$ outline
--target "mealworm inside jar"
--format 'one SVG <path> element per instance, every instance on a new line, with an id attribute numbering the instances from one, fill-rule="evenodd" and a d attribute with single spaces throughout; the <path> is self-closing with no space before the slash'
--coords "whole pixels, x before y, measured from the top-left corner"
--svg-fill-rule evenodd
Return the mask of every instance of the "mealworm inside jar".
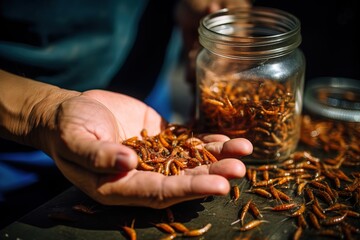
<path id="1" fill-rule="evenodd" d="M 226 79 L 225 75 L 223 80 L 219 79 L 211 81 L 207 81 L 199 87 L 200 91 L 199 117 L 199 125 L 203 126 L 204 131 L 216 132 L 225 134 L 233 138 L 238 137 L 243 137 L 248 139 L 253 143 L 254 147 L 252 157 L 262 159 L 274 160 L 285 159 L 296 147 L 299 137 L 300 116 L 299 111 L 296 107 L 296 99 L 293 94 L 290 86 L 283 85 L 282 83 L 271 80 L 263 79 L 236 79 L 233 81 Z"/>

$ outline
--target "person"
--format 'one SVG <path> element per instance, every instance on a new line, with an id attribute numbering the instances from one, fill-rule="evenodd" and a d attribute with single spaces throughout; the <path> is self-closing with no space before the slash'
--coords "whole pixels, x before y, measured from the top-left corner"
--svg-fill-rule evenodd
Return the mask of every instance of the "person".
<path id="1" fill-rule="evenodd" d="M 53 158 L 57 166 L 72 183 L 100 203 L 110 205 L 133 205 L 163 208 L 181 201 L 197 198 L 213 194 L 226 194 L 229 190 L 228 182 L 224 177 L 243 177 L 245 173 L 245 168 L 241 161 L 235 158 L 225 159 L 209 167 L 205 166 L 186 172 L 190 174 L 170 178 L 157 173 L 140 171 L 135 170 L 138 162 L 136 153 L 131 149 L 118 143 L 131 136 L 138 136 L 142 129 L 147 129 L 149 135 L 154 135 L 160 132 L 166 121 L 154 110 L 140 101 L 122 94 L 103 90 L 92 90 L 81 92 L 63 89 L 48 84 L 37 82 L 2 71 L 0 73 L 2 103 L 1 114 L 2 137 L 41 149 Z M 251 143 L 244 139 L 232 139 L 219 135 L 207 135 L 204 139 L 209 143 L 205 146 L 216 155 L 222 158 L 245 155 L 251 153 Z"/>
<path id="2" fill-rule="evenodd" d="M 208 167 L 202 166 L 184 172 L 181 176 L 168 177 L 152 172 L 136 171 L 137 157 L 134 151 L 120 144 L 126 138 L 138 135 L 144 127 L 152 135 L 159 133 L 168 120 L 162 116 L 161 109 L 153 108 L 147 98 L 156 82 L 164 61 L 168 45 L 173 33 L 174 20 L 171 15 L 176 11 L 176 17 L 182 30 L 186 31 L 192 22 L 189 34 L 194 36 L 193 30 L 201 16 L 224 6 L 226 1 L 215 0 L 206 5 L 201 1 L 154 1 L 86 1 L 85 5 L 80 1 L 28 2 L 19 0 L 1 2 L 1 25 L 4 30 L 0 40 L 0 122 L 1 152 L 24 150 L 25 154 L 17 164 L 10 161 L 11 154 L 1 155 L 0 170 L 5 170 L 1 180 L 18 180 L 22 173 L 15 175 L 7 170 L 19 167 L 28 171 L 34 170 L 30 157 L 33 152 L 39 149 L 42 155 L 35 155 L 35 161 L 45 162 L 45 181 L 49 181 L 43 194 L 58 186 L 57 182 L 52 182 L 48 169 L 55 166 L 47 161 L 54 161 L 56 167 L 67 180 L 98 202 L 107 205 L 123 205 L 162 208 L 181 202 L 210 195 L 224 195 L 230 191 L 228 179 L 244 177 L 246 166 L 237 158 L 251 153 L 253 145 L 246 139 L 231 139 L 222 135 L 208 135 L 204 137 L 205 147 L 222 160 Z M 10 203 L 7 198 L 9 189 L 1 185 L 7 192 L 3 196 L 4 210 L 11 206 L 6 224 L 15 219 L 11 214 L 23 205 L 36 206 L 29 204 L 32 200 L 29 195 L 25 203 L 22 198 Z M 24 177 L 23 182 L 33 183 L 36 179 Z M 24 186 L 15 184 L 15 188 L 22 190 Z M 193 21 L 189 21 L 189 16 L 195 17 Z M 20 212 L 16 217 L 26 212 Z"/>

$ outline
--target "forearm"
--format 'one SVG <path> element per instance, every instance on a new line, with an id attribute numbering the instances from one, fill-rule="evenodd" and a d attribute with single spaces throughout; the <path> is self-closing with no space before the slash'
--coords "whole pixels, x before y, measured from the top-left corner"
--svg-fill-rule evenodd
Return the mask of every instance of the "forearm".
<path id="1" fill-rule="evenodd" d="M 23 144 L 32 146 L 38 148 L 46 147 L 47 136 L 46 132 L 56 130 L 55 120 L 56 116 L 56 110 L 60 103 L 66 99 L 81 94 L 78 92 L 65 90 L 52 85 L 46 84 L 22 77 L 0 70 L 0 137 Z"/>

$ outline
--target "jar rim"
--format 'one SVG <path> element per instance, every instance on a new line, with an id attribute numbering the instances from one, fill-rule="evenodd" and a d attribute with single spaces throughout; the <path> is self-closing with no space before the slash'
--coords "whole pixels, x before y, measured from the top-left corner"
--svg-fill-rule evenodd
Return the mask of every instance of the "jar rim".
<path id="1" fill-rule="evenodd" d="M 202 18 L 198 29 L 200 44 L 211 52 L 228 57 L 254 58 L 262 57 L 269 58 L 282 56 L 292 51 L 299 46 L 301 42 L 300 25 L 299 19 L 293 15 L 285 11 L 279 9 L 264 7 L 253 7 L 248 9 L 240 8 L 235 8 L 229 9 L 225 8 L 210 14 Z M 234 51 L 228 51 L 230 49 Z"/>
<path id="2" fill-rule="evenodd" d="M 332 119 L 349 122 L 360 122 L 360 80 L 341 77 L 320 77 L 309 80 L 304 95 L 304 108 L 316 115 Z"/>

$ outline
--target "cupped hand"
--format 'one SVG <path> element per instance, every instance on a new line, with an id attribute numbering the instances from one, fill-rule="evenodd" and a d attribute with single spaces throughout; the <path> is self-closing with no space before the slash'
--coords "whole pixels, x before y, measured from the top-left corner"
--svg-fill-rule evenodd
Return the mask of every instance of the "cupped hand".
<path id="1" fill-rule="evenodd" d="M 51 132 L 52 136 L 48 142 L 50 154 L 63 174 L 77 187 L 95 200 L 106 205 L 116 205 L 143 206 L 155 208 L 164 208 L 177 203 L 210 195 L 226 195 L 230 190 L 228 179 L 244 177 L 245 171 L 245 165 L 237 158 L 252 153 L 252 145 L 247 139 L 231 139 L 222 135 L 205 135 L 202 140 L 206 143 L 205 147 L 221 160 L 210 165 L 205 165 L 182 171 L 180 175 L 174 176 L 165 176 L 159 173 L 137 170 L 136 167 L 138 162 L 136 153 L 131 149 L 121 144 L 123 140 L 135 136 L 140 136 L 141 129 L 146 129 L 149 136 L 158 134 L 164 127 L 166 122 L 157 112 L 143 103 L 126 95 L 100 90 L 92 90 L 66 100 L 60 104 L 56 112 L 56 131 Z"/>

